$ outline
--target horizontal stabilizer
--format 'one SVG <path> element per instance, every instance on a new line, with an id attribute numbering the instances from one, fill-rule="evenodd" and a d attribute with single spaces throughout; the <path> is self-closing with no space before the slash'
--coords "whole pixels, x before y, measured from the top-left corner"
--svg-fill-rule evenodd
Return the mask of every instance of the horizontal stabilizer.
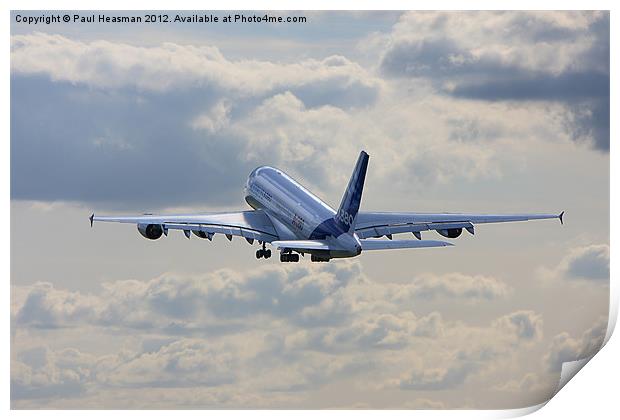
<path id="1" fill-rule="evenodd" d="M 280 250 L 288 249 L 297 250 L 320 250 L 327 251 L 331 249 L 326 241 L 316 240 L 285 240 L 283 241 L 275 241 L 271 242 L 272 245 L 277 247 Z"/>
<path id="2" fill-rule="evenodd" d="M 388 240 L 368 239 L 364 239 L 360 241 L 362 245 L 362 250 L 372 250 L 395 249 L 418 248 L 453 246 L 451 243 L 442 241 L 428 240 Z"/>

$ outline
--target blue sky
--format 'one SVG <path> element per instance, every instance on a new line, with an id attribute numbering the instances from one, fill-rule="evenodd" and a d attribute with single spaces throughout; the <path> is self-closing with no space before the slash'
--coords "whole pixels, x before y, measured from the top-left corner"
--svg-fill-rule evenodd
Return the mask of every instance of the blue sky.
<path id="1" fill-rule="evenodd" d="M 596 12 L 399 13 L 311 12 L 305 25 L 75 25 L 25 26 L 13 22 L 11 40 L 11 160 L 12 406 L 17 407 L 443 407 L 512 408 L 543 401 L 553 390 L 560 362 L 589 353 L 600 341 L 607 317 L 609 258 L 609 14 Z M 151 243 L 126 226 L 87 226 L 89 213 L 242 210 L 242 186 L 250 170 L 262 164 L 278 165 L 333 205 L 338 202 L 360 148 L 371 156 L 363 210 L 508 212 L 567 210 L 565 226 L 548 222 L 482 227 L 449 250 L 400 251 L 322 265 L 281 266 L 275 261 L 258 264 L 249 245 L 216 238 L 213 244 L 174 236 Z"/>

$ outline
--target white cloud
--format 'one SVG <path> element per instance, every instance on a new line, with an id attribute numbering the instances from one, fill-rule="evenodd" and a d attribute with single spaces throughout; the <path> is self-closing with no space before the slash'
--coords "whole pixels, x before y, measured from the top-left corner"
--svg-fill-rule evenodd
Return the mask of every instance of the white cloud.
<path id="1" fill-rule="evenodd" d="M 192 128 L 197 129 L 203 129 L 212 134 L 216 133 L 229 124 L 230 120 L 231 105 L 228 101 L 222 100 L 213 106 L 208 113 L 202 114 L 194 119 L 191 124 Z"/>
<path id="2" fill-rule="evenodd" d="M 85 294 L 58 289 L 49 284 L 38 284 L 15 293 L 12 316 L 15 339 L 19 344 L 13 363 L 12 385 L 21 403 L 48 395 L 86 398 L 121 387 L 131 389 L 211 387 L 227 393 L 249 390 L 268 400 L 255 400 L 252 404 L 268 404 L 269 394 L 282 392 L 305 393 L 331 383 L 373 377 L 372 386 L 383 383 L 405 389 L 442 389 L 460 386 L 470 377 L 492 368 L 498 357 L 516 351 L 518 344 L 532 339 L 530 330 L 538 328 L 540 316 L 532 312 L 519 312 L 501 317 L 485 326 L 472 326 L 458 322 L 446 322 L 438 311 L 418 315 L 411 310 L 416 299 L 446 297 L 479 300 L 494 299 L 507 291 L 503 284 L 491 278 L 451 273 L 444 280 L 426 275 L 411 284 L 375 283 L 366 278 L 358 262 L 343 262 L 327 265 L 290 265 L 266 266 L 250 272 L 240 272 L 230 269 L 197 276 L 167 274 L 145 281 L 129 280 L 106 283 L 99 293 Z M 80 336 L 124 336 L 126 344 L 116 351 L 86 352 L 78 347 L 34 348 L 30 338 L 42 334 L 63 336 L 71 331 Z M 407 378 L 396 379 L 412 356 L 420 363 Z M 420 351 L 431 352 L 431 361 L 420 359 Z"/>
<path id="3" fill-rule="evenodd" d="M 489 300 L 504 297 L 510 293 L 510 289 L 505 283 L 492 277 L 478 275 L 472 276 L 456 272 L 438 275 L 436 274 L 428 273 L 417 275 L 407 284 L 397 290 L 394 297 L 398 299 L 413 297 L 423 299 L 453 298 L 475 300 Z"/>
<path id="4" fill-rule="evenodd" d="M 14 73 L 49 75 L 53 80 L 87 84 L 94 87 L 107 88 L 133 87 L 146 90 L 165 91 L 175 88 L 185 88 L 210 86 L 232 91 L 242 95 L 252 95 L 284 87 L 298 87 L 310 84 L 332 82 L 347 87 L 361 89 L 375 89 L 378 83 L 359 65 L 341 56 L 333 56 L 320 60 L 309 59 L 301 62 L 288 64 L 254 60 L 229 61 L 216 46 L 198 46 L 167 43 L 154 47 L 142 47 L 102 40 L 89 42 L 75 41 L 60 35 L 52 35 L 37 32 L 26 35 L 12 35 L 11 40 L 11 68 Z"/>

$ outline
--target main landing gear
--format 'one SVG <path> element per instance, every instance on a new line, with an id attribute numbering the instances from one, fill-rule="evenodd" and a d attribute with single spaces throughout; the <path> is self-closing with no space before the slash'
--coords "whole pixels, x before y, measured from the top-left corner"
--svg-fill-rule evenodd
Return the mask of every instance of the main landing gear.
<path id="1" fill-rule="evenodd" d="M 256 251 L 256 258 L 258 259 L 263 258 L 267 259 L 271 257 L 271 250 L 267 249 L 266 248 L 265 244 L 263 241 L 262 248 Z"/>
<path id="2" fill-rule="evenodd" d="M 299 262 L 299 254 L 287 253 L 282 252 L 280 255 L 280 261 L 283 262 Z"/>

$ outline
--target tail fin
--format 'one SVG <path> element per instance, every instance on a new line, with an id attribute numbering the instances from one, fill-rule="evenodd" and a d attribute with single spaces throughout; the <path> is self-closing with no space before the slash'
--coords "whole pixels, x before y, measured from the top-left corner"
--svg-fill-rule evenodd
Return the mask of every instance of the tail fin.
<path id="1" fill-rule="evenodd" d="M 365 151 L 361 151 L 355 167 L 337 213 L 334 217 L 336 224 L 346 232 L 351 233 L 354 229 L 354 221 L 357 215 L 360 205 L 365 178 L 369 159 L 369 155 Z"/>

